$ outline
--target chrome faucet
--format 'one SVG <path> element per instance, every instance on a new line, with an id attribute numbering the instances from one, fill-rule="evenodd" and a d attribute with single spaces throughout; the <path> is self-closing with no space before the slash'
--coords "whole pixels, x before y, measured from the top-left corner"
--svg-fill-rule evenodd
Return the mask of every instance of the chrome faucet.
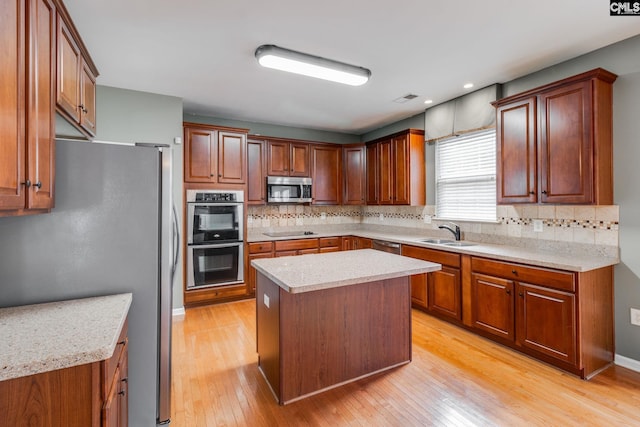
<path id="1" fill-rule="evenodd" d="M 461 236 L 460 227 L 454 223 L 450 223 L 451 225 L 452 226 L 444 224 L 439 226 L 438 228 L 442 229 L 446 229 L 453 233 L 456 241 L 460 241 L 461 240 Z"/>

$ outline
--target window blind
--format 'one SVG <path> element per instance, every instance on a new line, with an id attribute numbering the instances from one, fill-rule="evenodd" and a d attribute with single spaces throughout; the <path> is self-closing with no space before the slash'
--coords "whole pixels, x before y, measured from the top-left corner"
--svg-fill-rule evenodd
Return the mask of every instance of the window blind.
<path id="1" fill-rule="evenodd" d="M 496 134 L 495 129 L 489 129 L 446 139 L 436 143 L 436 217 L 449 219 L 483 221 L 496 221 Z"/>

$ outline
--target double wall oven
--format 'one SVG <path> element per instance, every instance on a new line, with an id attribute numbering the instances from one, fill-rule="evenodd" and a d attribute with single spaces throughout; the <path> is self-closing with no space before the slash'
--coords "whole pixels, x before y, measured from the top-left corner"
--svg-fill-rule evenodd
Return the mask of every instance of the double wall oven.
<path id="1" fill-rule="evenodd" d="M 187 290 L 197 289 L 235 284 L 244 282 L 243 271 L 243 213 L 244 192 L 230 190 L 187 190 Z"/>

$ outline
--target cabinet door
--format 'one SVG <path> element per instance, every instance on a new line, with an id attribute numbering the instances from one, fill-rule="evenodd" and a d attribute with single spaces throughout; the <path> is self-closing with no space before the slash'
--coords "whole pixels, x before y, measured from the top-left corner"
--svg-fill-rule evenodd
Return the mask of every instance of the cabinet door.
<path id="1" fill-rule="evenodd" d="M 246 180 L 246 136 L 242 134 L 220 131 L 218 134 L 217 165 L 218 171 L 217 182 L 231 184 L 244 184 Z"/>
<path id="2" fill-rule="evenodd" d="M 357 237 L 356 248 L 357 249 L 363 249 L 372 248 L 373 246 L 373 240 L 368 238 Z"/>
<path id="3" fill-rule="evenodd" d="M 96 79 L 89 67 L 83 62 L 80 78 L 81 80 L 80 88 L 81 92 L 79 110 L 80 108 L 80 126 L 87 131 L 90 135 L 95 136 L 96 132 Z"/>
<path id="4" fill-rule="evenodd" d="M 31 181 L 32 187 L 27 190 L 27 208 L 42 209 L 51 209 L 54 203 L 55 149 L 54 109 L 55 104 L 55 7 L 51 0 L 29 0 L 27 4 L 29 9 L 28 78 L 29 94 L 27 100 L 27 176 Z"/>
<path id="5" fill-rule="evenodd" d="M 344 195 L 342 204 L 347 205 L 365 205 L 366 184 L 365 165 L 365 147 L 361 145 L 357 146 L 353 146 L 343 147 L 342 157 L 344 164 Z"/>
<path id="6" fill-rule="evenodd" d="M 120 385 L 118 380 L 120 376 L 120 368 L 118 367 L 115 372 L 115 379 L 103 405 L 102 412 L 102 426 L 107 427 L 119 427 L 120 419 L 120 407 L 121 401 L 119 391 L 120 393 Z"/>
<path id="7" fill-rule="evenodd" d="M 475 328 L 508 341 L 513 342 L 515 338 L 514 297 L 514 287 L 515 285 L 513 281 L 474 273 L 472 276 L 471 286 L 472 298 L 471 305 L 472 309 L 472 326 Z"/>
<path id="8" fill-rule="evenodd" d="M 541 203 L 571 203 L 588 204 L 593 202 L 593 166 L 592 100 L 591 81 L 576 83 L 542 93 L 540 97 L 540 158 L 539 163 L 540 177 Z"/>
<path id="9" fill-rule="evenodd" d="M 78 123 L 80 118 L 80 111 L 79 107 L 80 101 L 80 78 L 82 58 L 80 51 L 62 17 L 58 14 L 57 25 L 57 68 L 57 95 L 56 100 L 57 104 L 74 122 Z"/>
<path id="10" fill-rule="evenodd" d="M 392 182 L 393 187 L 392 196 L 393 204 L 408 205 L 410 201 L 409 198 L 409 160 L 408 156 L 409 152 L 409 135 L 404 135 L 393 138 L 392 143 L 392 151 L 393 155 L 392 168 L 391 172 L 393 177 Z"/>
<path id="11" fill-rule="evenodd" d="M 122 356 L 120 364 L 119 383 L 120 391 L 119 389 L 118 396 L 120 401 L 118 413 L 119 423 L 118 427 L 128 427 L 128 399 L 129 395 L 128 380 L 128 345 L 127 345 Z"/>
<path id="12" fill-rule="evenodd" d="M 577 336 L 575 306 L 575 294 L 522 283 L 517 283 L 517 305 L 516 320 L 517 328 L 516 343 L 521 346 L 535 351 L 547 356 L 572 364 L 576 364 L 576 356 Z"/>
<path id="13" fill-rule="evenodd" d="M 410 276 L 411 296 L 412 304 L 421 308 L 426 309 L 428 308 L 427 281 L 427 274 L 419 274 L 417 275 Z"/>
<path id="14" fill-rule="evenodd" d="M 357 238 L 352 236 L 347 236 L 342 238 L 342 250 L 346 251 L 347 250 L 351 250 L 355 249 L 355 243 Z"/>
<path id="15" fill-rule="evenodd" d="M 366 148 L 366 202 L 367 205 L 375 205 L 379 204 L 379 175 L 378 171 L 379 167 L 379 159 L 378 152 L 379 144 L 375 144 L 367 145 Z"/>
<path id="16" fill-rule="evenodd" d="M 393 204 L 394 185 L 393 180 L 393 174 L 394 168 L 392 150 L 392 140 L 390 139 L 379 142 L 378 157 L 378 162 L 379 166 L 378 171 L 378 181 L 379 185 L 378 200 L 379 204 L 384 205 Z"/>
<path id="17" fill-rule="evenodd" d="M 252 254 L 248 255 L 247 277 L 246 280 L 247 294 L 254 295 L 257 281 L 257 271 L 251 264 L 251 260 L 255 259 L 268 258 L 272 258 L 272 252 L 262 253 Z"/>
<path id="18" fill-rule="evenodd" d="M 311 173 L 313 185 L 312 188 L 312 204 L 317 205 L 337 205 L 341 203 L 341 184 L 342 180 L 341 169 L 341 153 L 342 151 L 340 146 L 311 145 L 311 152 L 312 164 Z"/>
<path id="19" fill-rule="evenodd" d="M 210 130 L 191 128 L 186 127 L 185 132 L 184 174 L 186 182 L 204 182 L 208 183 L 215 182 L 217 172 L 214 167 L 215 163 L 216 131 Z"/>
<path id="20" fill-rule="evenodd" d="M 247 204 L 256 205 L 262 205 L 266 203 L 266 158 L 265 145 L 264 141 L 250 139 L 247 142 Z"/>
<path id="21" fill-rule="evenodd" d="M 461 320 L 461 285 L 460 270 L 442 266 L 442 270 L 427 274 L 428 302 L 429 310 L 444 316 L 457 320 Z"/>
<path id="22" fill-rule="evenodd" d="M 269 141 L 267 145 L 267 159 L 268 175 L 273 176 L 289 176 L 289 142 Z"/>
<path id="23" fill-rule="evenodd" d="M 11 0 L 0 3 L 0 15 L 2 19 L 0 44 L 3 57 L 0 63 L 0 109 L 1 113 L 0 128 L 0 153 L 0 209 L 19 209 L 25 207 L 25 197 L 26 191 L 21 183 L 25 181 L 25 167 L 24 163 L 25 145 L 24 119 L 25 115 L 25 54 L 24 50 L 25 18 L 24 2 L 20 0 Z"/>
<path id="24" fill-rule="evenodd" d="M 310 177 L 310 148 L 309 144 L 303 143 L 291 143 L 289 150 L 289 164 L 288 171 L 290 176 L 301 177 Z"/>
<path id="25" fill-rule="evenodd" d="M 536 98 L 532 97 L 527 99 L 497 108 L 497 131 L 496 135 L 497 143 L 497 200 L 500 204 L 523 203 L 537 203 L 537 179 Z"/>

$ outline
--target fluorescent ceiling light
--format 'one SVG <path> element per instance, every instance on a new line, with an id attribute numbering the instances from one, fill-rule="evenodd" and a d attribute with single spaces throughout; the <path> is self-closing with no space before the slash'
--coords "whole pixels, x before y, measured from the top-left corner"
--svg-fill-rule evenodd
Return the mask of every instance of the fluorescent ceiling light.
<path id="1" fill-rule="evenodd" d="M 355 86 L 359 86 L 367 82 L 371 75 L 371 71 L 365 68 L 360 67 L 324 58 L 282 48 L 272 45 L 260 45 L 255 52 L 255 56 L 261 66 L 313 77 Z"/>
<path id="2" fill-rule="evenodd" d="M 433 100 L 429 99 L 428 99 L 424 101 L 425 104 L 429 104 L 433 103 Z"/>
<path id="3" fill-rule="evenodd" d="M 469 89 L 473 87 L 475 85 L 472 83 L 467 83 L 463 86 L 465 89 Z"/>

